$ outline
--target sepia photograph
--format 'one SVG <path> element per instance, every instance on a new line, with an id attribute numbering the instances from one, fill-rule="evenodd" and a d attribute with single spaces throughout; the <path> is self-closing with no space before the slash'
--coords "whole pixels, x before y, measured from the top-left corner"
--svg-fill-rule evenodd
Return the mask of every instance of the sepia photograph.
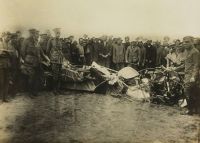
<path id="1" fill-rule="evenodd" d="M 200 0 L 0 0 L 0 143 L 200 143 Z"/>

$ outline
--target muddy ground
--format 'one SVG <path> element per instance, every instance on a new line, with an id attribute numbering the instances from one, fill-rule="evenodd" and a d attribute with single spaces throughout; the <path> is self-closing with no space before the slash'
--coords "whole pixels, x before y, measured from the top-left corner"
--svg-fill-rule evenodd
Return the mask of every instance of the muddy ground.
<path id="1" fill-rule="evenodd" d="M 0 143 L 78 143 L 154 143 L 173 143 L 177 142 L 183 143 L 198 142 L 198 134 L 200 119 L 198 116 L 189 116 L 180 114 L 180 109 L 176 107 L 170 107 L 153 105 L 136 101 L 130 101 L 123 98 L 121 99 L 103 95 L 90 93 L 66 92 L 64 94 L 56 96 L 50 92 L 41 92 L 38 97 L 32 98 L 28 97 L 25 93 L 21 94 L 14 98 L 8 103 L 0 103 Z"/>

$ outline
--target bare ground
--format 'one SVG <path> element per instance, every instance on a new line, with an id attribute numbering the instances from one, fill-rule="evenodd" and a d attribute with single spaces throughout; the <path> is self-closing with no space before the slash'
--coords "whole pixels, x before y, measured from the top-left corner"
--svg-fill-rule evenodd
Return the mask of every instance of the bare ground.
<path id="1" fill-rule="evenodd" d="M 78 143 L 150 143 L 173 143 L 177 142 L 183 143 L 198 142 L 198 134 L 200 119 L 198 116 L 189 116 L 180 114 L 181 110 L 176 107 L 170 107 L 153 105 L 148 103 L 144 103 L 136 101 L 131 102 L 125 99 L 114 98 L 108 95 L 108 96 L 89 93 L 66 92 L 62 95 L 55 96 L 50 92 L 41 92 L 39 96 L 32 99 L 25 94 L 21 94 L 21 96 L 17 96 L 8 103 L 0 103 L 0 143 Z"/>

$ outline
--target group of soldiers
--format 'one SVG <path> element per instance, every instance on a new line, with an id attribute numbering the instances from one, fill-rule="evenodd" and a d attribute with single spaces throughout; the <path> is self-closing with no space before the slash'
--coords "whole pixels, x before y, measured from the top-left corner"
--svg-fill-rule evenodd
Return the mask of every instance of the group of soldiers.
<path id="1" fill-rule="evenodd" d="M 40 78 L 43 74 L 41 67 L 41 63 L 44 62 L 50 67 L 53 75 L 53 91 L 56 95 L 60 92 L 61 76 L 61 70 L 64 61 L 67 61 L 73 65 L 81 66 L 86 65 L 90 65 L 94 61 L 100 65 L 111 69 L 119 70 L 124 67 L 129 66 L 137 70 L 140 70 L 146 68 L 154 68 L 162 65 L 173 68 L 173 70 L 184 70 L 185 74 L 185 93 L 188 98 L 188 108 L 190 113 L 193 112 L 193 105 L 195 98 L 193 98 L 195 93 L 192 93 L 194 85 L 197 85 L 199 74 L 199 60 L 200 40 L 189 36 L 184 37 L 182 41 L 178 39 L 171 43 L 169 43 L 169 37 L 164 37 L 163 42 L 148 40 L 146 40 L 141 37 L 136 38 L 134 41 L 130 41 L 130 37 L 125 37 L 124 43 L 121 38 L 117 38 L 110 36 L 102 36 L 98 38 L 94 37 L 90 38 L 86 35 L 80 38 L 76 41 L 72 35 L 67 38 L 61 38 L 61 29 L 58 28 L 53 29 L 54 35 L 53 37 L 48 29 L 45 33 L 41 33 L 36 29 L 29 29 L 29 38 L 23 38 L 21 32 L 17 31 L 14 33 L 6 32 L 2 33 L 0 44 L 0 95 L 3 101 L 7 101 L 6 96 L 8 95 L 8 91 L 13 91 L 9 94 L 16 94 L 22 88 L 28 90 L 31 95 L 37 95 L 40 84 Z M 24 81 L 24 84 L 19 82 Z"/>

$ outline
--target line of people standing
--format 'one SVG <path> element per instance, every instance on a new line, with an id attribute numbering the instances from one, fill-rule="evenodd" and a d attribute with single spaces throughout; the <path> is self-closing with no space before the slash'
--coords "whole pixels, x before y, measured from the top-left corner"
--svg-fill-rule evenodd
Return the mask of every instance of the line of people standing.
<path id="1" fill-rule="evenodd" d="M 53 37 L 51 36 L 50 31 L 40 34 L 38 30 L 34 29 L 29 29 L 29 38 L 23 38 L 20 30 L 12 34 L 8 32 L 2 34 L 0 41 L 0 95 L 4 101 L 7 101 L 6 97 L 9 91 L 14 95 L 21 89 L 26 88 L 31 95 L 37 95 L 40 85 L 40 78 L 43 73 L 41 66 L 42 61 L 43 62 L 48 65 L 51 69 L 53 76 L 53 80 L 52 85 L 54 93 L 57 94 L 60 92 L 61 76 L 61 70 L 64 61 L 68 61 L 72 64 L 80 66 L 89 65 L 94 61 L 103 66 L 117 70 L 119 70 L 126 66 L 130 66 L 137 70 L 148 68 L 152 68 L 163 65 L 172 66 L 182 68 L 185 74 L 185 92 L 188 101 L 190 112 L 191 113 L 194 108 L 193 103 L 197 104 L 195 100 L 197 96 L 191 96 L 198 94 L 193 92 L 193 87 L 200 84 L 196 84 L 199 78 L 199 60 L 200 40 L 196 39 L 196 41 L 191 37 L 187 37 L 183 38 L 183 41 L 177 40 L 171 45 L 169 45 L 169 38 L 165 37 L 162 44 L 157 41 L 147 40 L 144 42 L 139 39 L 131 42 L 129 37 L 125 37 L 125 42 L 120 38 L 116 38 L 105 36 L 98 38 L 89 38 L 85 35 L 77 41 L 71 36 L 67 38 L 61 38 L 61 32 L 60 28 L 55 28 Z"/>
<path id="2" fill-rule="evenodd" d="M 169 44 L 163 45 L 162 46 L 160 42 L 152 42 L 152 40 L 147 40 L 146 42 L 140 41 L 132 41 L 131 43 L 129 37 L 125 37 L 125 42 L 120 38 L 114 38 L 106 36 L 103 36 L 99 38 L 93 38 L 89 39 L 88 37 L 81 38 L 80 37 L 79 42 L 73 40 L 73 36 L 68 37 L 70 38 L 64 38 L 63 41 L 63 53 L 67 60 L 68 59 L 72 64 L 79 65 L 84 64 L 89 65 L 94 61 L 103 66 L 117 70 L 119 70 L 124 67 L 126 66 L 130 66 L 136 69 L 141 69 L 149 67 L 154 67 L 162 65 L 166 65 L 166 63 L 167 63 L 165 58 L 169 50 Z"/>

